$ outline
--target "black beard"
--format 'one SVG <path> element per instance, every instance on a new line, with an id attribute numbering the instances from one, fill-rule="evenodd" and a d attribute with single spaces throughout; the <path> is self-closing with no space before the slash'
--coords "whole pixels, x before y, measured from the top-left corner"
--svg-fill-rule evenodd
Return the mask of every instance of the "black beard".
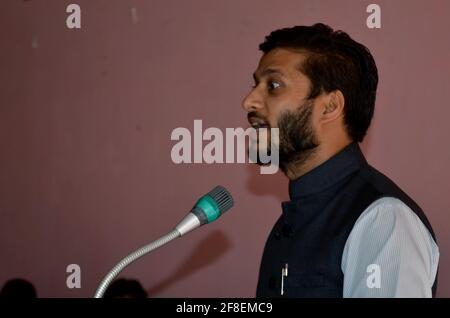
<path id="1" fill-rule="evenodd" d="M 284 111 L 279 117 L 277 123 L 279 130 L 279 168 L 286 174 L 289 166 L 298 165 L 303 165 L 311 156 L 316 150 L 319 144 L 313 130 L 311 119 L 314 102 L 313 100 L 307 100 L 294 111 Z M 263 166 L 271 163 L 264 163 L 260 160 L 259 151 L 259 135 L 258 137 L 256 159 L 256 164 Z M 267 156 L 271 156 L 270 126 L 268 134 L 269 138 L 267 144 Z"/>
<path id="2" fill-rule="evenodd" d="M 278 120 L 279 134 L 279 168 L 286 174 L 289 167 L 294 165 L 299 166 L 303 165 L 311 156 L 315 151 L 319 144 L 316 137 L 313 129 L 311 120 L 314 102 L 313 100 L 307 100 L 294 111 L 286 111 L 281 114 Z"/>

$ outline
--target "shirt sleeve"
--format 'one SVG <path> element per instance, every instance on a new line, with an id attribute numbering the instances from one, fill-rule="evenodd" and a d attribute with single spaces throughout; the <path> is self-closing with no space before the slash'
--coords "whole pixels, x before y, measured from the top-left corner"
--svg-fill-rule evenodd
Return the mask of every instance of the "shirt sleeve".
<path id="1" fill-rule="evenodd" d="M 386 197 L 374 202 L 363 212 L 356 222 L 348 238 L 343 251 L 341 267 L 344 274 L 344 281 L 343 294 L 344 298 L 355 297 L 431 297 L 433 284 L 436 276 L 439 258 L 439 251 L 436 243 L 428 230 L 418 217 L 406 204 L 396 198 Z"/>

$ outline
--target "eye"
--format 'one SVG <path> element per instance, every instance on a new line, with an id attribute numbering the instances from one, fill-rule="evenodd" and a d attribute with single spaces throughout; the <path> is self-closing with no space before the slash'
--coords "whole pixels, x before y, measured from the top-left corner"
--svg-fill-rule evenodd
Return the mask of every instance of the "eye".
<path id="1" fill-rule="evenodd" d="M 268 86 L 268 90 L 271 91 L 275 89 L 280 87 L 281 85 L 277 82 L 273 81 L 270 81 Z"/>

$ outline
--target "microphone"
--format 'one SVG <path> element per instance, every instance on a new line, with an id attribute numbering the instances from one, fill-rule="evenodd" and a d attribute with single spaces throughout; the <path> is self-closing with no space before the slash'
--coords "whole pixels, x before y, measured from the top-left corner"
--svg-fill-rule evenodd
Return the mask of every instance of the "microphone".
<path id="1" fill-rule="evenodd" d="M 176 230 L 178 230 L 181 236 L 202 225 L 210 223 L 214 221 L 233 206 L 233 199 L 229 192 L 223 186 L 216 186 L 215 188 L 198 200 L 187 216 L 176 226 Z"/>
<path id="2" fill-rule="evenodd" d="M 136 260 L 156 249 L 185 234 L 203 225 L 210 223 L 214 221 L 234 205 L 233 199 L 230 193 L 222 186 L 217 186 L 199 199 L 191 210 L 178 224 L 173 230 L 160 238 L 144 246 L 133 252 L 124 258 L 111 269 L 98 286 L 94 298 L 102 298 L 108 286 L 121 271 L 127 266 Z"/>

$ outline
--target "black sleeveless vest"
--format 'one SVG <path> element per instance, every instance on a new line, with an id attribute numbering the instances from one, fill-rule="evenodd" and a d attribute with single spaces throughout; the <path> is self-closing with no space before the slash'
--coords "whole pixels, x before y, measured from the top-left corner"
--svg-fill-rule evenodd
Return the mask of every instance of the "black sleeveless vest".
<path id="1" fill-rule="evenodd" d="M 283 267 L 288 263 L 288 276 L 283 279 L 284 291 L 283 297 L 322 297 L 339 298 L 343 296 L 343 273 L 341 269 L 341 260 L 346 241 L 357 219 L 370 204 L 383 197 L 393 197 L 402 201 L 414 211 L 436 240 L 432 227 L 420 207 L 390 180 L 367 163 L 357 143 L 352 143 L 330 159 L 298 179 L 289 183 L 289 194 L 291 201 L 281 203 L 283 212 L 271 232 L 266 243 L 261 263 L 256 297 L 281 297 L 281 276 Z M 437 276 L 432 290 L 434 298 L 437 285 Z"/>

